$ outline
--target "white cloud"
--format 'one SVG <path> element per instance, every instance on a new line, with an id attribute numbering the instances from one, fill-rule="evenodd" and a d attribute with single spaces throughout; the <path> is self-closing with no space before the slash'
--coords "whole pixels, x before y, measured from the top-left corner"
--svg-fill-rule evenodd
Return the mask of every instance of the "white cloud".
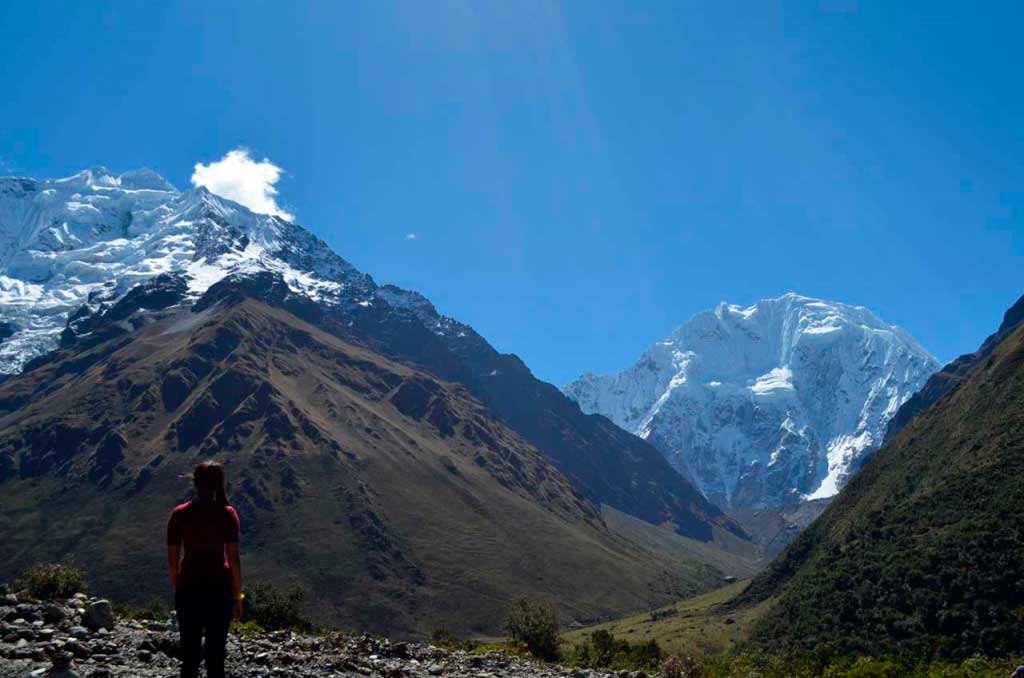
<path id="1" fill-rule="evenodd" d="M 275 187 L 280 178 L 282 170 L 266 158 L 259 162 L 254 161 L 249 155 L 249 150 L 242 148 L 229 151 L 221 160 L 206 165 L 196 162 L 191 181 L 194 186 L 203 186 L 212 193 L 237 202 L 258 213 L 276 215 L 291 222 L 295 217 L 284 210 L 277 204 L 275 197 L 278 193 Z"/>
<path id="2" fill-rule="evenodd" d="M 416 233 L 411 232 L 406 234 L 405 239 L 408 240 L 416 240 L 418 237 Z"/>

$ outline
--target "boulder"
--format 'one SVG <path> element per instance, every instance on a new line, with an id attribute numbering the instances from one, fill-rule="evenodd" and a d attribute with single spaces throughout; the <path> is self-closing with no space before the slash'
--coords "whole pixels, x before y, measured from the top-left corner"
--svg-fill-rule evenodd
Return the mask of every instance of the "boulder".
<path id="1" fill-rule="evenodd" d="M 115 620 L 112 608 L 110 602 L 104 599 L 99 599 L 88 604 L 85 609 L 82 619 L 83 625 L 90 629 L 95 631 L 101 629 L 113 630 L 115 625 Z"/>
<path id="2" fill-rule="evenodd" d="M 64 609 L 57 605 L 53 604 L 45 604 L 41 611 L 43 620 L 48 623 L 54 623 L 62 621 L 66 615 Z"/>

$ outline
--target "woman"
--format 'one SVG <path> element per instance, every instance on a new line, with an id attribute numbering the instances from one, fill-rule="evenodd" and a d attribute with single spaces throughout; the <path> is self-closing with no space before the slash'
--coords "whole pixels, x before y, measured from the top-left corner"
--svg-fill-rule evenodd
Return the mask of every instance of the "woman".
<path id="1" fill-rule="evenodd" d="M 239 554 L 239 520 L 234 508 L 228 504 L 224 471 L 221 464 L 207 460 L 195 467 L 192 477 L 196 497 L 171 511 L 167 532 L 168 559 L 171 581 L 174 590 L 182 653 L 181 678 L 197 677 L 201 658 L 205 655 L 206 675 L 210 678 L 223 678 L 227 634 L 232 620 L 238 620 L 241 614 L 241 580 Z M 205 633 L 205 652 L 201 651 Z"/>

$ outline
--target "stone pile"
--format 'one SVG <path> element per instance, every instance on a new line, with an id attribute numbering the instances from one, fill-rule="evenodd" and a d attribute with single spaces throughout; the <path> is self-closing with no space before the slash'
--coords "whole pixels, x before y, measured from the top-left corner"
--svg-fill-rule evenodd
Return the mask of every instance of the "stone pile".
<path id="1" fill-rule="evenodd" d="M 168 622 L 116 619 L 109 601 L 79 595 L 62 602 L 37 602 L 22 594 L 0 594 L 0 678 L 32 676 L 62 678 L 118 677 L 171 678 L 178 676 L 178 636 L 173 617 Z M 228 675 L 236 677 L 269 677 L 292 678 L 332 676 L 363 678 L 639 678 L 643 675 L 572 669 L 539 663 L 501 652 L 480 653 L 338 633 L 302 634 L 286 631 L 230 634 L 228 642 Z"/>

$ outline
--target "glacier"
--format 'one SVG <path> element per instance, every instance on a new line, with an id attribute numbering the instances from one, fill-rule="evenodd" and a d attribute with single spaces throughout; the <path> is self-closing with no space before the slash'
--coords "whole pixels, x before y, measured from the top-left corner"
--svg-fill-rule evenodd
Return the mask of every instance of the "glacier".
<path id="1" fill-rule="evenodd" d="M 0 338 L 0 373 L 1 377 L 19 372 L 29 360 L 57 348 L 70 316 L 84 309 L 96 310 L 113 304 L 132 288 L 165 273 L 184 275 L 191 297 L 197 297 L 216 282 L 231 274 L 271 271 L 280 274 L 291 289 L 329 305 L 372 304 L 377 286 L 306 229 L 276 216 L 255 213 L 202 187 L 181 192 L 150 169 L 115 174 L 99 166 L 63 179 L 43 180 L 21 177 L 0 177 Z"/>
<path id="2" fill-rule="evenodd" d="M 940 365 L 906 330 L 885 323 L 868 309 L 789 293 L 744 307 L 723 302 L 714 310 L 700 313 L 645 352 L 633 366 L 618 374 L 603 376 L 585 374 L 562 389 L 587 413 L 604 415 L 619 426 L 651 442 L 712 501 L 726 508 L 785 507 L 834 496 L 883 440 L 888 421 Z"/>

